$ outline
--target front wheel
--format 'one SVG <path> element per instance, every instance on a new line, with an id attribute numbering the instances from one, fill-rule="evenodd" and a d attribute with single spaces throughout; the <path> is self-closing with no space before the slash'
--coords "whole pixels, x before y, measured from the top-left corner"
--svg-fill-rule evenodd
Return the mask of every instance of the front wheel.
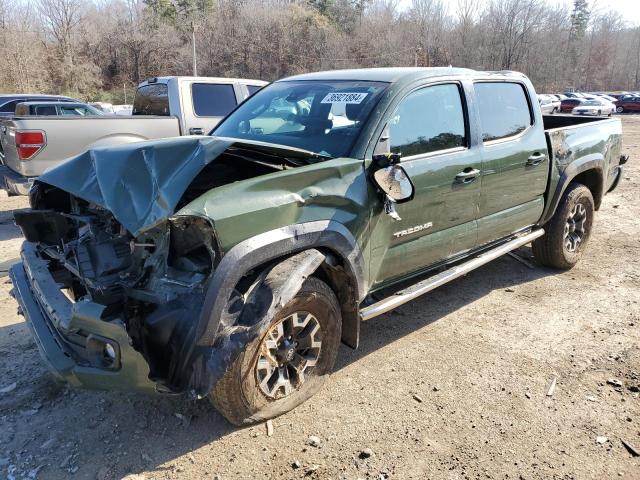
<path id="1" fill-rule="evenodd" d="M 531 246 L 535 257 L 541 264 L 551 267 L 566 270 L 576 265 L 585 249 L 591 234 L 594 213 L 595 209 L 593 197 L 589 189 L 581 184 L 574 183 L 567 188 L 551 220 L 544 226 L 545 235 L 535 240 Z"/>
<path id="2" fill-rule="evenodd" d="M 624 112 L 624 108 L 622 106 L 618 106 L 616 109 L 617 114 L 618 113 L 622 113 Z"/>
<path id="3" fill-rule="evenodd" d="M 307 400 L 320 389 L 326 377 L 332 370 L 336 359 L 341 336 L 341 318 L 340 307 L 336 296 L 326 283 L 313 277 L 307 279 L 296 296 L 275 315 L 265 335 L 250 342 L 209 394 L 214 407 L 234 425 L 248 424 L 273 418 L 287 412 Z"/>

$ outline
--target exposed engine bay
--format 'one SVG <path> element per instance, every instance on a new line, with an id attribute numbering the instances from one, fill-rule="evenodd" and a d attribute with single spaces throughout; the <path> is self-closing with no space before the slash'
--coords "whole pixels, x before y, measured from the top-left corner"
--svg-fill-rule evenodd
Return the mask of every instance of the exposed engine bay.
<path id="1" fill-rule="evenodd" d="M 169 379 L 172 356 L 181 346 L 190 329 L 189 319 L 199 314 L 197 306 L 202 304 L 206 281 L 213 270 L 217 258 L 213 228 L 205 219 L 190 217 L 177 217 L 152 228 L 135 238 L 115 220 L 110 212 L 51 187 L 40 185 L 39 198 L 35 199 L 37 210 L 16 213 L 16 222 L 22 229 L 27 241 L 35 243 L 40 256 L 48 262 L 48 268 L 60 288 L 73 303 L 86 299 L 105 306 L 104 320 L 122 322 L 135 348 L 145 356 L 151 368 L 151 377 L 163 382 Z"/>

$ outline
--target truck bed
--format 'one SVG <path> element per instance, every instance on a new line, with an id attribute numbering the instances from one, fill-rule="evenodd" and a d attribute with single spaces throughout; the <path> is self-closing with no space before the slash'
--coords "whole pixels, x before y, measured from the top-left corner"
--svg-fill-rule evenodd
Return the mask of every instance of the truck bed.
<path id="1" fill-rule="evenodd" d="M 134 142 L 180 135 L 179 121 L 176 117 L 162 116 L 139 116 L 135 117 L 113 116 L 78 117 L 46 116 L 19 116 L 0 120 L 0 162 L 19 175 L 26 177 L 35 177 L 40 175 L 48 168 L 59 164 L 61 160 L 69 158 L 95 147 Z M 23 161 L 18 158 L 15 143 L 15 130 L 35 130 L 44 131 L 46 135 L 46 144 L 33 158 Z"/>

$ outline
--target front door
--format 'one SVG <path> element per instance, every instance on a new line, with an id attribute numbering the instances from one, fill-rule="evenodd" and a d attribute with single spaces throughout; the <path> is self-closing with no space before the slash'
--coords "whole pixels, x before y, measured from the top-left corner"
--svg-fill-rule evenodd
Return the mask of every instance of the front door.
<path id="1" fill-rule="evenodd" d="M 418 88 L 408 93 L 397 106 L 388 123 L 389 151 L 402 154 L 401 164 L 415 187 L 414 199 L 396 206 L 400 221 L 383 212 L 372 218 L 372 256 L 371 269 L 374 288 L 410 275 L 475 246 L 476 242 L 476 217 L 480 188 L 480 159 L 477 150 L 471 148 L 463 88 L 457 83 L 445 83 Z"/>

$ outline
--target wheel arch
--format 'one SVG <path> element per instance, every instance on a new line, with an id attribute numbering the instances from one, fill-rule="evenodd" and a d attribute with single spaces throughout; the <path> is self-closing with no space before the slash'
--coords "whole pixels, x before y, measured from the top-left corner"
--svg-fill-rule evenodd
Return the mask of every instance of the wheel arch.
<path id="1" fill-rule="evenodd" d="M 201 315 L 195 330 L 195 346 L 206 347 L 213 345 L 218 329 L 219 323 L 227 303 L 238 282 L 250 272 L 260 270 L 283 261 L 295 254 L 310 249 L 317 249 L 325 254 L 325 259 L 312 275 L 320 277 L 332 288 L 340 301 L 343 315 L 342 341 L 355 349 L 358 343 L 359 327 L 358 304 L 365 294 L 365 262 L 361 251 L 353 235 L 344 225 L 335 221 L 329 220 L 303 223 L 284 227 L 263 233 L 239 243 L 226 253 L 218 265 L 208 286 Z"/>
<path id="2" fill-rule="evenodd" d="M 543 224 L 550 220 L 554 214 L 567 187 L 572 183 L 580 183 L 584 185 L 591 191 L 594 201 L 595 209 L 599 210 L 604 194 L 604 157 L 600 154 L 591 154 L 577 159 L 569 164 L 561 174 L 555 189 L 551 197 L 542 219 L 539 223 Z"/>

